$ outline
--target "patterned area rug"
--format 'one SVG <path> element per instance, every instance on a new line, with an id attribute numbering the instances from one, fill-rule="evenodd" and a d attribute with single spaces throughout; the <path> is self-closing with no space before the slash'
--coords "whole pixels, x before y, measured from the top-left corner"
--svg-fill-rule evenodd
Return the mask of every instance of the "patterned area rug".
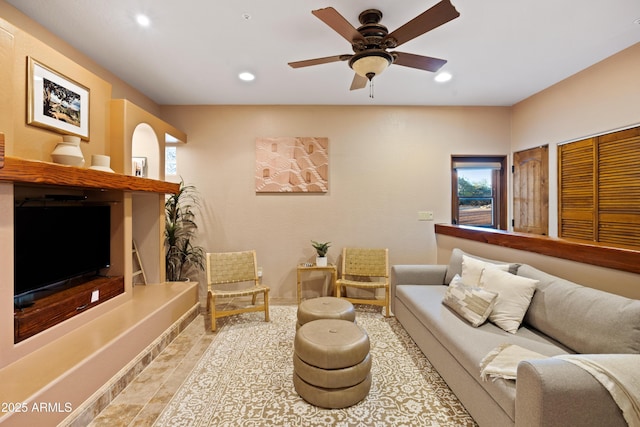
<path id="1" fill-rule="evenodd" d="M 373 379 L 370 392 L 364 400 L 351 407 L 343 409 L 323 409 L 310 405 L 296 393 L 292 380 L 293 370 L 292 359 L 297 306 L 271 306 L 271 322 L 265 323 L 261 313 L 253 313 L 222 319 L 218 334 L 173 398 L 155 422 L 156 426 L 408 426 L 475 426 L 474 421 L 395 318 L 386 318 L 381 315 L 380 310 L 369 306 L 357 306 L 357 321 L 370 335 Z"/>

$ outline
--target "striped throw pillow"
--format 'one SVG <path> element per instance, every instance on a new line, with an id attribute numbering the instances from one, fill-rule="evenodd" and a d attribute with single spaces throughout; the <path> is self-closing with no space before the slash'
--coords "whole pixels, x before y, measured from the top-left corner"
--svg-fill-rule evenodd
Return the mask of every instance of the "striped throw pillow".
<path id="1" fill-rule="evenodd" d="M 443 304 L 447 306 L 470 323 L 473 327 L 477 327 L 483 324 L 490 315 L 498 297 L 498 293 L 487 290 L 482 288 L 464 285 L 459 275 L 455 275 L 450 283 L 443 299 Z"/>

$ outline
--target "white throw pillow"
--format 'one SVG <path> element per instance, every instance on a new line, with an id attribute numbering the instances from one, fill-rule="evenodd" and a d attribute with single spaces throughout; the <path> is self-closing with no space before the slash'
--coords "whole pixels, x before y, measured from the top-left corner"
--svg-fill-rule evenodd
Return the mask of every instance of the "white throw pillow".
<path id="1" fill-rule="evenodd" d="M 463 283 L 459 275 L 456 274 L 450 283 L 443 299 L 443 304 L 450 308 L 470 323 L 473 327 L 477 327 L 483 324 L 491 313 L 498 294 L 483 288 L 467 286 Z"/>
<path id="2" fill-rule="evenodd" d="M 490 267 L 497 268 L 506 272 L 509 270 L 509 264 L 495 264 L 479 260 L 475 258 L 464 255 L 462 257 L 462 282 L 468 286 L 480 286 L 480 279 L 483 269 Z"/>
<path id="3" fill-rule="evenodd" d="M 480 287 L 498 293 L 498 297 L 489 318 L 490 321 L 506 331 L 512 333 L 516 333 L 529 306 L 537 285 L 539 281 L 519 276 L 494 268 L 487 268 L 483 270 L 480 280 Z"/>

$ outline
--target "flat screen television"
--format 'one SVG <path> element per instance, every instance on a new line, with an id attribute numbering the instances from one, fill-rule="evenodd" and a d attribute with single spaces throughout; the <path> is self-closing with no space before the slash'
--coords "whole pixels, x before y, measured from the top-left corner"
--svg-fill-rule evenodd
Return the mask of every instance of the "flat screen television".
<path id="1" fill-rule="evenodd" d="M 14 295 L 17 301 L 21 296 L 28 300 L 38 291 L 56 286 L 62 286 L 71 279 L 85 275 L 99 274 L 99 270 L 108 267 L 110 263 L 110 205 L 54 205 L 52 206 L 29 206 L 15 207 L 14 214 Z"/>

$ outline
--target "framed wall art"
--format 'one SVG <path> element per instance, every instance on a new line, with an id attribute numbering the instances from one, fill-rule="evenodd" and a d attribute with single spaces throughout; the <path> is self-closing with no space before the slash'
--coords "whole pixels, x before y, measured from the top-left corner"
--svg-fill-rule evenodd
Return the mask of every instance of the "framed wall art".
<path id="1" fill-rule="evenodd" d="M 326 193 L 328 189 L 328 137 L 273 137 L 271 138 L 257 138 L 256 144 L 255 189 L 256 193 L 281 193 L 285 192 L 298 193 Z"/>
<path id="2" fill-rule="evenodd" d="M 78 136 L 85 140 L 89 140 L 89 99 L 90 93 L 89 89 L 48 67 L 29 57 L 28 62 L 28 79 L 27 83 L 28 89 L 28 124 L 52 130 L 62 134 Z"/>

